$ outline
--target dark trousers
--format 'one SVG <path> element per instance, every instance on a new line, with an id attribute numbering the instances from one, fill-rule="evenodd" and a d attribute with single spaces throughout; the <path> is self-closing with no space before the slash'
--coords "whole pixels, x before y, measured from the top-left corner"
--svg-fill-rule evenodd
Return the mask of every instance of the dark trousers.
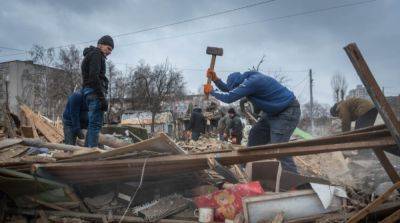
<path id="1" fill-rule="evenodd" d="M 191 136 L 192 140 L 197 141 L 198 140 L 200 136 L 200 132 L 194 131 L 192 131 L 192 135 Z"/>
<path id="2" fill-rule="evenodd" d="M 377 109 L 375 108 L 373 108 L 366 113 L 358 118 L 355 122 L 355 129 L 365 128 L 366 127 L 373 126 L 376 120 L 378 113 Z"/>
<path id="3" fill-rule="evenodd" d="M 376 120 L 378 114 L 378 110 L 375 108 L 373 108 L 363 115 L 358 118 L 355 122 L 355 129 L 365 128 L 366 127 L 373 126 Z M 400 156 L 400 150 L 396 147 L 392 147 L 394 148 L 385 149 L 385 151 L 391 153 L 395 155 Z M 371 154 L 370 151 L 371 150 L 360 150 L 359 153 L 360 154 L 368 155 L 365 153 Z"/>
<path id="4" fill-rule="evenodd" d="M 77 134 L 72 131 L 73 127 L 71 122 L 66 120 L 63 120 L 64 139 L 64 144 L 71 145 L 76 145 L 77 135 Z"/>
<path id="5" fill-rule="evenodd" d="M 296 98 L 285 110 L 276 115 L 269 116 L 264 113 L 259 120 L 253 127 L 250 131 L 249 136 L 248 142 L 248 146 L 265 145 L 263 144 L 274 143 L 288 142 L 299 122 L 300 116 L 301 115 L 300 106 Z M 285 157 L 279 159 L 282 164 L 283 169 L 289 171 L 297 173 L 297 168 L 294 162 L 292 157 Z"/>

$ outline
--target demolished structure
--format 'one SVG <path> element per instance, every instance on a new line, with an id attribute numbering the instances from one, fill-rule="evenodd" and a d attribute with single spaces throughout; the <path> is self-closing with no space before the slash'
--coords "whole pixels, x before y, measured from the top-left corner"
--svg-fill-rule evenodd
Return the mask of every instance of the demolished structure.
<path id="1" fill-rule="evenodd" d="M 9 124 L 4 134 L 12 137 L 4 137 L 0 143 L 1 166 L 0 170 L 1 210 L 0 216 L 2 220 L 12 222 L 28 218 L 44 222 L 212 222 L 355 222 L 360 222 L 366 219 L 373 221 L 396 222 L 400 219 L 400 201 L 396 193 L 400 188 L 399 166 L 393 166 L 385 152 L 398 154 L 400 143 L 400 123 L 389 106 L 356 45 L 350 44 L 344 48 L 386 124 L 379 125 L 327 137 L 250 147 L 246 147 L 217 142 L 209 139 L 190 145 L 175 142 L 163 132 L 148 140 L 135 136 L 135 143 L 130 143 L 106 134 L 100 136 L 100 144 L 105 145 L 105 149 L 95 149 L 61 144 L 63 137 L 61 125 L 33 112 L 27 105 L 21 105 L 23 124 L 18 130 Z M 392 182 L 373 197 L 348 185 L 341 185 L 319 176 L 318 166 L 308 162 L 306 155 L 322 154 L 335 152 L 372 149 L 380 163 Z M 294 155 L 303 175 L 285 171 L 275 159 Z M 213 217 L 211 221 L 205 221 L 209 216 Z"/>

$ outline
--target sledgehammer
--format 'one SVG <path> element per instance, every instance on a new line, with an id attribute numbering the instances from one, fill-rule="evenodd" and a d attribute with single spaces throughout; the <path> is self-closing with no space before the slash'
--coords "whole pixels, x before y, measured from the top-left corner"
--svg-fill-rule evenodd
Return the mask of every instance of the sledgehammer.
<path id="1" fill-rule="evenodd" d="M 211 47 L 207 47 L 206 52 L 206 54 L 212 55 L 211 59 L 210 68 L 211 70 L 215 70 L 214 69 L 216 58 L 216 56 L 222 56 L 223 54 L 223 48 Z M 210 85 L 211 83 L 211 78 L 208 78 L 207 81 L 207 85 Z M 205 95 L 206 100 L 208 100 L 209 94 Z"/>

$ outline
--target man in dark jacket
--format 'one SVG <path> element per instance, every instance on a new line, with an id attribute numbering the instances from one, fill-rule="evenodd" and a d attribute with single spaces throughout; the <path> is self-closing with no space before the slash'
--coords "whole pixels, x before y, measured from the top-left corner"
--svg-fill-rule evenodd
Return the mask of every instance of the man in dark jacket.
<path id="1" fill-rule="evenodd" d="M 226 103 L 231 103 L 245 97 L 256 107 L 262 111 L 259 119 L 250 131 L 248 139 L 248 146 L 252 146 L 261 145 L 269 143 L 273 143 L 288 142 L 299 121 L 301 111 L 299 103 L 293 93 L 273 78 L 255 71 L 249 71 L 242 74 L 238 72 L 229 75 L 226 83 L 219 79 L 214 71 L 209 69 L 207 72 L 207 77 L 211 78 L 220 91 L 214 91 L 211 85 L 204 85 L 204 94 L 210 94 L 219 100 Z M 280 159 L 284 169 L 294 172 L 298 172 L 292 157 L 286 157 Z"/>
<path id="2" fill-rule="evenodd" d="M 191 115 L 190 122 L 188 128 L 188 130 L 191 130 L 192 134 L 192 140 L 193 140 L 197 141 L 199 138 L 201 133 L 205 134 L 206 122 L 205 117 L 203 116 L 201 108 L 194 108 L 192 113 Z"/>
<path id="3" fill-rule="evenodd" d="M 229 128 L 230 136 L 233 144 L 238 144 L 240 146 L 243 135 L 243 124 L 239 116 L 237 115 L 235 110 L 233 109 L 235 108 L 230 108 L 228 111 L 229 119 L 230 117 Z"/>
<path id="4" fill-rule="evenodd" d="M 92 46 L 85 48 L 83 53 L 84 57 L 81 67 L 83 83 L 83 91 L 88 109 L 88 130 L 85 142 L 85 147 L 97 147 L 98 143 L 99 133 L 103 124 L 103 119 L 104 113 L 108 108 L 108 104 L 106 98 L 108 87 L 108 80 L 105 75 L 106 71 L 106 66 L 105 62 L 106 58 L 112 51 L 114 47 L 114 43 L 111 37 L 106 35 L 100 38 L 98 41 L 97 47 Z"/>
<path id="5" fill-rule="evenodd" d="M 64 140 L 64 144 L 76 145 L 76 138 L 83 139 L 84 137 L 82 130 L 87 128 L 87 115 L 88 109 L 86 105 L 86 102 L 83 95 L 81 91 L 75 92 L 69 96 L 63 115 Z"/>

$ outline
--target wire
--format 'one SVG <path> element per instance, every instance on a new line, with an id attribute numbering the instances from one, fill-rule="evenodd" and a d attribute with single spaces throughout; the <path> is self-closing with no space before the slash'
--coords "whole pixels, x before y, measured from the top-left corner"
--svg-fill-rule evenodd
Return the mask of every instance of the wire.
<path id="1" fill-rule="evenodd" d="M 279 20 L 300 16 L 318 13 L 325 11 L 328 11 L 341 8 L 356 6 L 365 4 L 377 1 L 378 0 L 370 0 L 366 1 L 362 1 L 340 5 L 312 10 L 281 16 L 268 18 L 266 19 L 249 22 L 238 24 L 228 26 L 224 26 L 190 33 L 183 34 L 172 36 L 168 36 L 151 40 L 144 41 L 140 41 L 121 45 L 117 47 L 122 47 L 139 44 L 153 42 L 162 40 L 178 38 L 186 36 L 201 34 L 211 32 L 223 30 L 233 28 L 249 25 Z M 76 45 L 81 44 L 93 42 L 93 41 L 89 41 L 72 44 L 62 46 L 54 47 L 55 48 L 60 48 L 72 45 Z M 17 54 L 2 55 L 0 57 L 20 55 L 25 53 L 15 53 Z M 230 9 L 233 10 L 235 9 Z M 121 35 L 123 34 L 118 34 Z"/>
<path id="2" fill-rule="evenodd" d="M 144 162 L 143 165 L 142 169 L 141 174 L 140 182 L 133 195 L 129 203 L 120 220 L 119 219 L 119 223 L 121 223 L 122 222 L 130 207 L 132 203 L 133 202 L 136 195 L 140 188 L 141 188 L 143 181 L 145 169 L 148 158 L 149 157 L 147 157 Z"/>
<path id="3" fill-rule="evenodd" d="M 1 49 L 9 50 L 18 51 L 25 51 L 25 50 L 13 48 L 5 47 L 0 46 Z"/>
<path id="4" fill-rule="evenodd" d="M 221 15 L 230 13 L 244 9 L 254 7 L 265 4 L 273 2 L 278 0 L 265 0 L 263 1 L 262 1 L 246 5 L 236 8 L 226 10 L 213 13 L 201 16 L 191 18 L 178 21 L 161 25 L 145 28 L 130 32 L 112 35 L 115 38 L 141 33 L 154 30 L 168 27 L 176 25 L 190 22 L 207 18 Z M 54 47 L 52 47 L 56 49 L 70 46 L 71 45 L 78 45 L 91 43 L 96 41 L 98 40 L 88 40 L 90 41 L 86 41 L 74 43 L 66 45 L 63 45 Z M 5 56 L 9 56 L 18 55 L 20 54 L 12 54 L 8 55 L 3 55 Z M 25 50 L 21 50 L 19 51 L 23 51 Z"/>
<path id="5" fill-rule="evenodd" d="M 267 22 L 280 20 L 288 18 L 296 17 L 305 15 L 314 14 L 326 11 L 334 10 L 336 9 L 361 5 L 373 2 L 378 0 L 367 0 L 369 1 L 364 1 L 358 2 L 339 5 L 325 8 L 323 8 L 312 10 L 296 13 L 286 15 L 282 16 L 273 17 L 265 19 L 259 20 L 243 23 L 236 24 L 227 26 L 223 26 L 210 29 L 207 29 L 199 31 L 177 35 L 163 37 L 145 41 L 139 41 L 126 44 L 119 45 L 118 47 L 124 47 L 133 45 L 153 42 L 162 40 L 178 38 L 187 36 L 200 34 L 218 31 L 250 25 Z"/>
<path id="6" fill-rule="evenodd" d="M 307 78 L 307 75 L 305 78 L 292 87 L 293 90 L 300 86 Z"/>
<path id="7" fill-rule="evenodd" d="M 247 5 L 236 8 L 226 10 L 202 16 L 195 17 L 171 23 L 153 27 L 141 29 L 142 30 L 133 31 L 131 32 L 114 35 L 113 37 L 118 37 L 135 34 L 139 33 L 153 30 L 163 28 L 180 24 L 187 23 L 192 21 L 199 20 L 207 18 L 216 16 L 230 13 L 244 9 L 253 7 L 273 2 L 278 0 L 268 0 L 266 1 L 262 1 Z"/>

